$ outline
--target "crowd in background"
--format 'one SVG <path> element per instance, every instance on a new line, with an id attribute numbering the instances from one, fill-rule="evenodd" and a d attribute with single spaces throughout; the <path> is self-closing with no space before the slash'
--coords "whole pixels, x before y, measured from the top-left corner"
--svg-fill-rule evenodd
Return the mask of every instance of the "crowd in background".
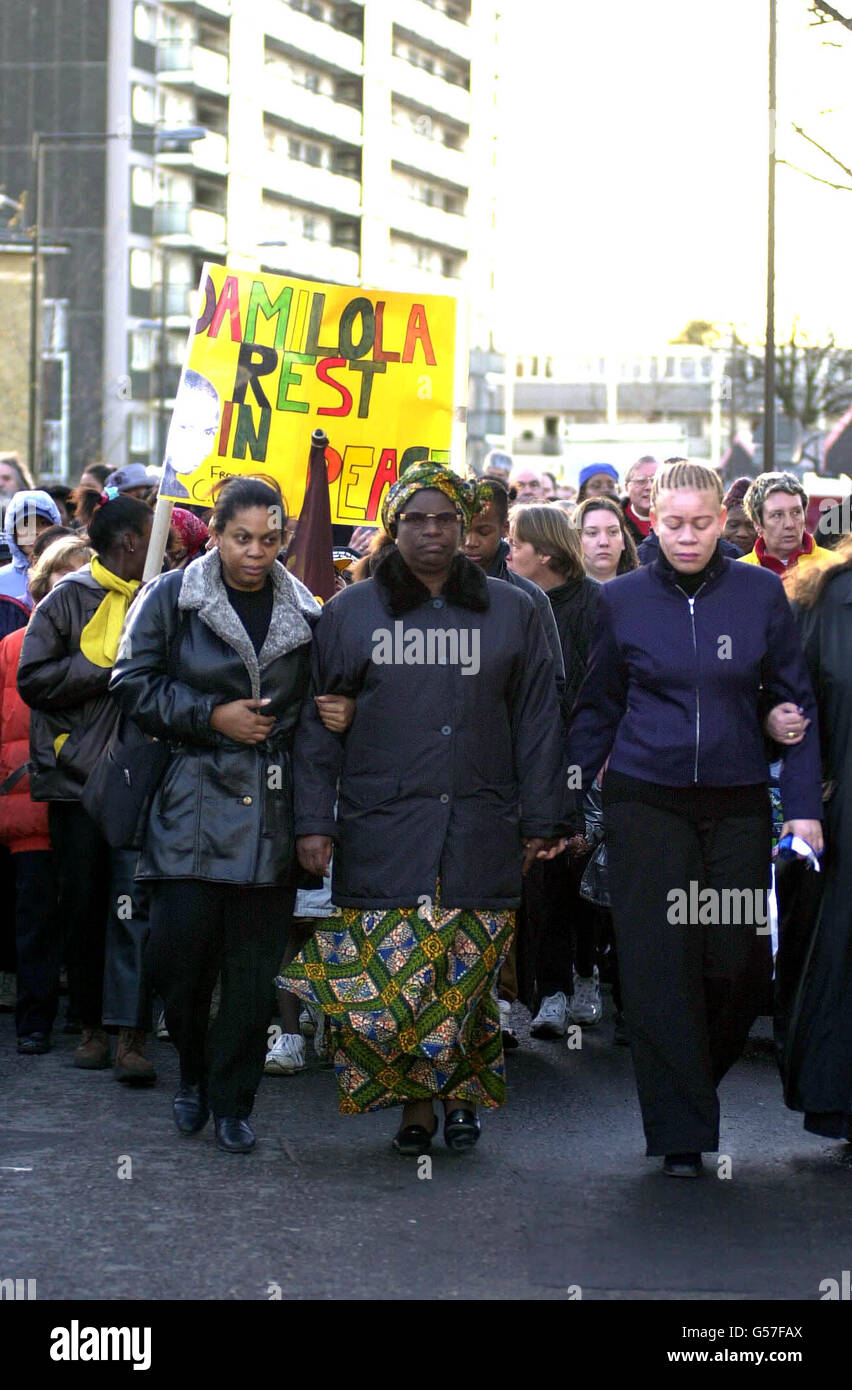
<path id="1" fill-rule="evenodd" d="M 154 1027 L 179 1049 L 182 1081 L 172 1109 L 181 1134 L 199 1133 L 212 1109 L 221 1148 L 246 1153 L 255 1144 L 249 1118 L 260 1077 L 305 1071 L 307 1034 L 335 1066 L 344 1114 L 402 1105 L 397 1151 L 425 1153 L 437 1128 L 431 1102 L 444 1100 L 447 1145 L 470 1149 L 480 1136 L 477 1109 L 505 1099 L 504 1050 L 517 1048 L 517 1002 L 529 1010 L 531 1036 L 554 1041 L 602 1023 L 606 988 L 614 999 L 614 1042 L 632 1047 L 648 1148 L 674 1176 L 694 1176 L 718 1137 L 717 1082 L 739 1055 L 756 1014 L 773 1011 L 786 1098 L 814 1132 L 852 1140 L 848 866 L 852 683 L 849 517 L 839 507 L 807 531 L 808 495 L 793 472 L 738 479 L 724 492 L 714 469 L 643 455 L 623 475 L 605 461 L 581 468 L 576 490 L 546 472 L 493 459 L 484 476 L 466 481 L 435 465 L 415 465 L 386 495 L 379 524 L 335 539 L 339 594 L 321 607 L 284 565 L 289 530 L 284 500 L 268 480 L 231 480 L 209 508 L 175 506 L 161 577 L 142 586 L 158 480 L 140 466 L 88 465 L 76 487 L 36 488 L 16 458 L 0 461 L 7 559 L 0 569 L 0 836 L 7 913 L 0 932 L 0 1009 L 14 1008 L 18 1053 L 35 1057 L 52 1049 L 62 989 L 76 1065 L 140 1086 L 157 1080 L 147 1041 Z M 114 847 L 83 802 L 86 783 L 115 733 L 119 712 L 170 750 L 141 843 Z M 691 877 L 718 888 L 769 888 L 773 847 L 788 836 L 800 846 L 770 891 L 775 935 L 686 933 L 675 952 L 663 909 L 667 890 Z M 477 635 L 476 668 L 398 657 L 383 664 L 370 645 L 384 625 L 428 638 L 432 628 Z M 734 659 L 711 663 L 696 612 L 733 637 Z M 695 769 L 677 763 L 696 701 Z"/>

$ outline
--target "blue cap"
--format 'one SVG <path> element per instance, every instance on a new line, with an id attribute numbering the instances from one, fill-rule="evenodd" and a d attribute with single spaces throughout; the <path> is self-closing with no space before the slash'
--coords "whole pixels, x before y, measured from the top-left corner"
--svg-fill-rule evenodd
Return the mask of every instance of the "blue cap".
<path id="1" fill-rule="evenodd" d="M 579 485 L 582 486 L 588 479 L 597 474 L 604 473 L 612 477 L 617 485 L 619 482 L 619 476 L 617 471 L 614 466 L 608 463 L 592 463 L 582 468 L 579 474 Z"/>

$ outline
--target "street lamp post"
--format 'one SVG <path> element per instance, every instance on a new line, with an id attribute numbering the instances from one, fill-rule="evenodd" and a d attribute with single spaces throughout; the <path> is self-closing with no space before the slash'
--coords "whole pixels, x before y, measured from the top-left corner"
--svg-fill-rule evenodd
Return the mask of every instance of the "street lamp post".
<path id="1" fill-rule="evenodd" d="M 31 330 L 30 337 L 30 379 L 28 425 L 28 447 L 29 465 L 35 477 L 40 473 L 41 457 L 41 318 L 40 287 L 42 275 L 42 259 L 44 157 L 45 151 L 71 144 L 82 150 L 100 150 L 108 139 L 130 138 L 121 132 L 36 132 L 32 136 L 32 157 L 34 192 L 33 254 L 31 272 L 30 305 Z"/>
<path id="2" fill-rule="evenodd" d="M 73 145 L 79 150 L 101 150 L 108 141 L 119 139 L 130 140 L 131 130 L 100 132 L 34 132 L 32 139 L 32 163 L 34 187 L 34 220 L 30 297 L 31 332 L 30 337 L 30 380 L 28 422 L 28 451 L 30 468 L 37 478 L 41 460 L 41 321 L 40 288 L 42 273 L 43 248 L 42 244 L 43 218 L 44 156 L 46 150 Z M 198 124 L 172 128 L 158 126 L 149 133 L 136 132 L 136 138 L 151 138 L 156 144 L 191 143 L 208 135 L 207 128 Z"/>
<path id="3" fill-rule="evenodd" d="M 774 471 L 776 446 L 775 429 L 775 247 L 776 103 L 777 0 L 769 0 L 769 119 L 767 268 L 766 319 L 766 338 L 764 368 L 764 428 L 763 471 Z"/>

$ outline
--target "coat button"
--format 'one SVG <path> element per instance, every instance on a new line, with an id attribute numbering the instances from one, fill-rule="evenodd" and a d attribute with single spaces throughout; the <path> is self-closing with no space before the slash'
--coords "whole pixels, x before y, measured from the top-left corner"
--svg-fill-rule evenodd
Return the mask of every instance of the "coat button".
<path id="1" fill-rule="evenodd" d="M 444 804 L 448 803 L 450 799 L 448 794 L 445 793 L 440 795 L 440 803 Z"/>
<path id="2" fill-rule="evenodd" d="M 450 725 L 446 725 L 441 728 L 441 734 L 445 736 L 450 735 L 452 731 Z"/>
<path id="3" fill-rule="evenodd" d="M 242 803 L 247 806 L 252 804 L 253 797 L 249 796 L 242 797 Z"/>
<path id="4" fill-rule="evenodd" d="M 434 598 L 432 606 L 436 609 L 441 609 L 444 605 L 444 600 L 439 598 Z"/>

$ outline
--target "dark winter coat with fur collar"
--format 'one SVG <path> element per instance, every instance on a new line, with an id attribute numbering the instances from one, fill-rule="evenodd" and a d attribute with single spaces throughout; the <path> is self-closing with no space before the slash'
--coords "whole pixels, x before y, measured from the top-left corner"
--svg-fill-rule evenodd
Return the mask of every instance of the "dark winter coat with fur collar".
<path id="1" fill-rule="evenodd" d="M 551 837 L 565 832 L 567 809 L 563 741 L 552 659 L 542 624 L 526 592 L 490 577 L 465 557 L 456 556 L 441 595 L 435 598 L 410 571 L 395 548 L 377 566 L 374 578 L 349 587 L 325 605 L 314 635 L 313 689 L 356 697 L 356 714 L 345 736 L 327 732 L 306 700 L 293 752 L 297 835 L 322 834 L 336 839 L 331 890 L 335 904 L 365 908 L 415 906 L 424 896 L 434 900 L 438 879 L 444 907 L 515 909 L 521 896 L 522 836 Z"/>
<path id="2" fill-rule="evenodd" d="M 146 732 L 170 742 L 173 753 L 152 807 L 136 877 L 147 879 L 187 878 L 260 886 L 293 884 L 295 875 L 290 748 L 309 678 L 312 626 L 321 610 L 307 589 L 278 563 L 272 569 L 274 600 L 269 629 L 259 657 L 226 594 L 218 551 L 213 550 L 181 571 L 170 572 L 153 581 L 130 611 L 109 688 L 116 701 Z M 277 720 L 266 742 L 253 746 L 233 741 L 209 727 L 214 707 L 236 699 L 267 697 L 272 701 L 267 709 Z"/>

